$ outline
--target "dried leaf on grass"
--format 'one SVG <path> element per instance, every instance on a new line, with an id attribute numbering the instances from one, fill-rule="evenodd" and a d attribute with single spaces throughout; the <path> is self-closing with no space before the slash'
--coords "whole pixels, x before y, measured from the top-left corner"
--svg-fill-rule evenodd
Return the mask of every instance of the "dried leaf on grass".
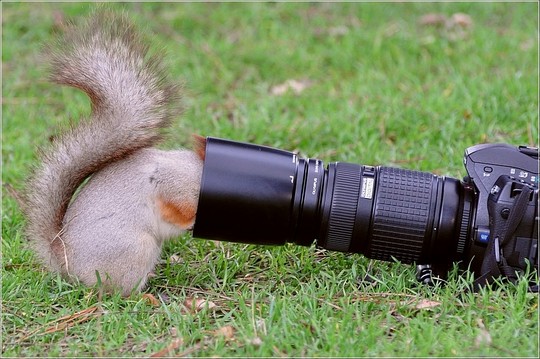
<path id="1" fill-rule="evenodd" d="M 226 325 L 214 331 L 213 334 L 216 336 L 222 336 L 226 339 L 233 339 L 234 335 L 236 331 L 234 327 L 230 325 Z"/>
<path id="2" fill-rule="evenodd" d="M 289 90 L 293 91 L 297 95 L 301 93 L 306 89 L 312 85 L 312 81 L 305 79 L 295 80 L 297 79 L 290 79 L 281 84 L 273 86 L 270 90 L 271 94 L 277 96 L 283 95 L 289 91 Z"/>
<path id="3" fill-rule="evenodd" d="M 169 353 L 179 348 L 183 343 L 183 339 L 181 338 L 174 338 L 168 346 L 157 352 L 151 355 L 150 357 L 153 358 L 169 357 Z"/>
<path id="4" fill-rule="evenodd" d="M 151 358 L 172 357 L 182 357 L 187 356 L 203 348 L 207 348 L 212 342 L 214 338 L 221 337 L 225 338 L 228 341 L 234 339 L 234 335 L 236 331 L 234 327 L 230 325 L 227 325 L 207 333 L 213 334 L 213 338 L 209 338 L 208 337 L 192 346 L 187 348 L 181 353 L 172 355 L 174 351 L 181 347 L 184 342 L 182 338 L 176 338 L 177 334 L 177 329 L 173 327 L 171 330 L 171 335 L 173 338 L 169 345 L 155 353 L 150 356 Z"/>
<path id="5" fill-rule="evenodd" d="M 459 26 L 466 28 L 471 27 L 473 24 L 472 18 L 468 15 L 463 13 L 454 13 L 450 19 L 450 25 Z"/>
<path id="6" fill-rule="evenodd" d="M 396 305 L 403 306 L 419 310 L 431 309 L 440 306 L 442 302 L 430 299 L 424 298 L 420 299 L 415 295 L 399 293 L 375 293 L 367 294 L 367 293 L 353 298 L 354 301 L 359 301 L 379 303 L 388 303 Z"/>
<path id="7" fill-rule="evenodd" d="M 445 24 L 447 20 L 446 16 L 442 14 L 436 13 L 429 13 L 422 16 L 419 21 L 419 24 L 425 26 L 440 26 Z"/>
<path id="8" fill-rule="evenodd" d="M 183 258 L 176 254 L 174 254 L 169 257 L 169 262 L 172 264 L 183 264 L 185 262 Z"/>
<path id="9" fill-rule="evenodd" d="M 418 22 L 421 26 L 429 26 L 438 28 L 441 35 L 452 41 L 460 40 L 466 37 L 470 32 L 474 24 L 473 20 L 468 14 L 462 13 L 455 13 L 449 17 L 445 16 L 444 14 L 434 13 L 430 13 L 422 16 Z M 429 43 L 435 40 L 429 39 Z"/>
<path id="10" fill-rule="evenodd" d="M 54 323 L 54 324 L 45 329 L 44 334 L 51 333 L 62 330 L 81 323 L 101 314 L 98 310 L 98 306 L 94 306 L 78 312 L 73 314 L 64 316 L 58 319 L 51 322 L 51 324 Z"/>
<path id="11" fill-rule="evenodd" d="M 198 298 L 187 298 L 183 304 L 187 310 L 193 313 L 195 313 L 199 312 L 204 309 L 213 310 L 217 310 L 218 306 L 213 302 L 209 300 Z"/>
<path id="12" fill-rule="evenodd" d="M 181 353 L 174 356 L 177 357 L 184 357 L 189 355 L 203 348 L 207 348 L 206 347 L 203 343 L 198 343 L 192 346 L 193 347 L 188 348 Z"/>
<path id="13" fill-rule="evenodd" d="M 448 28 L 459 26 L 463 28 L 468 28 L 473 25 L 473 21 L 471 17 L 467 14 L 463 13 L 454 13 L 451 17 L 447 18 L 444 14 L 436 13 L 429 13 L 422 16 L 419 20 L 419 24 L 425 26 L 444 26 Z"/>
<path id="14" fill-rule="evenodd" d="M 144 293 L 142 296 L 142 297 L 145 301 L 151 305 L 156 307 L 160 306 L 160 302 L 155 296 L 150 293 Z"/>
<path id="15" fill-rule="evenodd" d="M 81 323 L 86 322 L 94 317 L 99 316 L 103 313 L 98 310 L 98 306 L 93 306 L 78 312 L 68 315 L 62 317 L 49 322 L 45 329 L 39 328 L 33 331 L 19 339 L 18 342 L 22 342 L 30 337 L 39 333 L 40 335 L 49 334 L 59 331 L 62 331 Z"/>
<path id="16" fill-rule="evenodd" d="M 441 302 L 431 300 L 427 299 L 421 299 L 415 306 L 416 309 L 430 309 L 438 306 L 442 304 Z"/>

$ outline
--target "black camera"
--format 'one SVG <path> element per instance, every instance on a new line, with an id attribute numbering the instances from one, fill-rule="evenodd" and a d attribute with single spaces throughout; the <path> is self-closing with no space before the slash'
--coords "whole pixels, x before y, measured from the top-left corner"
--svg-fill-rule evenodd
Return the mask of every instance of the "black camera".
<path id="1" fill-rule="evenodd" d="M 538 270 L 538 149 L 524 146 L 516 147 L 505 144 L 482 144 L 465 149 L 464 163 L 468 174 L 463 181 L 429 173 L 390 167 L 360 165 L 340 162 L 330 163 L 325 169 L 320 159 L 305 159 L 292 152 L 263 146 L 209 137 L 206 141 L 206 148 L 197 215 L 193 231 L 193 237 L 254 244 L 281 245 L 289 242 L 301 245 L 315 245 L 330 250 L 362 254 L 369 258 L 418 264 L 420 269 L 419 280 L 427 282 L 426 272 L 442 278 L 456 261 L 486 281 L 501 275 L 515 277 L 527 270 Z"/>

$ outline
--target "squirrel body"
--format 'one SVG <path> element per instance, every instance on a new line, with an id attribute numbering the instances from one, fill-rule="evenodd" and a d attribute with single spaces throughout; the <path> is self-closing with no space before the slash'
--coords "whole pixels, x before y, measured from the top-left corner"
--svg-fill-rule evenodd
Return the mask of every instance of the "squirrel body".
<path id="1" fill-rule="evenodd" d="M 23 209 L 27 218 L 27 238 L 44 265 L 68 278 L 76 278 L 88 286 L 101 282 L 107 291 L 120 290 L 125 297 L 135 290 L 143 289 L 159 258 L 163 241 L 178 236 L 194 224 L 202 169 L 202 153 L 189 150 L 161 150 L 153 147 L 161 138 L 161 130 L 168 127 L 179 98 L 177 86 L 170 84 L 158 58 L 148 56 L 148 48 L 126 16 L 98 11 L 83 24 L 69 27 L 49 52 L 51 80 L 58 84 L 71 86 L 82 90 L 90 97 L 92 105 L 91 115 L 81 120 L 54 140 L 50 148 L 42 153 L 41 160 L 27 183 Z"/>

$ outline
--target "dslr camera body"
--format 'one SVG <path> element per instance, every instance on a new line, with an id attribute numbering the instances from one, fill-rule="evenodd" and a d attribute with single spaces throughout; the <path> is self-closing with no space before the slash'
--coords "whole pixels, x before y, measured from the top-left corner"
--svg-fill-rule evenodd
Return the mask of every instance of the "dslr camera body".
<path id="1" fill-rule="evenodd" d="M 502 276 L 514 281 L 520 274 L 538 270 L 538 149 L 524 146 L 517 147 L 506 144 L 482 144 L 465 149 L 464 162 L 468 174 L 463 181 L 430 173 L 390 167 L 360 165 L 341 162 L 329 163 L 327 167 L 318 159 L 302 159 L 295 153 L 269 147 L 207 137 L 197 215 L 192 235 L 198 238 L 266 245 L 282 245 L 288 242 L 308 246 L 313 244 L 329 250 L 362 254 L 369 258 L 418 264 L 417 278 L 424 283 L 431 283 L 431 273 L 443 278 L 454 263 L 475 273 L 477 287 Z"/>
<path id="2" fill-rule="evenodd" d="M 525 146 L 514 147 L 506 144 L 483 144 L 468 148 L 465 152 L 464 162 L 468 175 L 464 180 L 465 185 L 472 185 L 477 198 L 475 212 L 473 239 L 464 258 L 471 258 L 473 270 L 480 275 L 475 284 L 482 284 L 500 275 L 513 281 L 528 269 L 537 272 L 538 268 L 538 162 L 538 149 Z M 533 291 L 538 291 L 538 284 L 532 284 Z"/>

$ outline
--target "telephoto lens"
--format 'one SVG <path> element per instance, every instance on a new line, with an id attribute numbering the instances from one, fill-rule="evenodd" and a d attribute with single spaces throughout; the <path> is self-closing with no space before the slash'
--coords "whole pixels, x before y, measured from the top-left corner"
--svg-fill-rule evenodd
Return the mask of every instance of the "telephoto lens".
<path id="1" fill-rule="evenodd" d="M 329 164 L 326 169 L 321 160 L 299 158 L 295 153 L 263 146 L 209 137 L 206 141 L 206 149 L 197 214 L 193 232 L 194 237 L 243 243 L 281 245 L 288 242 L 308 246 L 315 242 L 317 246 L 334 251 L 360 253 L 370 258 L 389 261 L 395 259 L 405 263 L 434 263 L 444 271 L 452 262 L 463 258 L 474 204 L 472 190 L 457 180 L 428 173 L 389 167 L 377 167 L 338 162 Z"/>

